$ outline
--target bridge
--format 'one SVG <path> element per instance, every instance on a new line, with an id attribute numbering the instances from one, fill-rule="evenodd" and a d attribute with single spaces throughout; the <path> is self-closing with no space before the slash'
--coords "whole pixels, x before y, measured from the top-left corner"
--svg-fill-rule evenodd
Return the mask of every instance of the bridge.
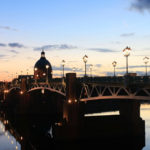
<path id="1" fill-rule="evenodd" d="M 90 78 L 92 77 L 82 78 L 75 78 L 76 81 L 75 86 L 77 86 L 78 95 L 76 95 L 76 99 L 78 99 L 78 101 L 85 101 L 83 102 L 95 100 L 120 99 L 124 99 L 145 100 L 150 100 L 150 76 L 138 76 L 132 77 L 128 76 L 128 77 L 123 76 L 121 77 L 96 77 Z M 66 79 L 56 78 L 51 80 L 49 83 L 45 82 L 36 82 L 33 80 L 27 83 L 27 79 L 23 78 L 20 82 L 16 82 L 9 85 L 3 84 L 0 89 L 1 92 L 8 93 L 17 88 L 19 89 L 22 94 L 25 92 L 31 92 L 35 90 L 40 90 L 44 95 L 44 91 L 47 90 L 54 92 L 56 92 L 64 96 L 66 96 Z"/>
<path id="2" fill-rule="evenodd" d="M 89 77 L 81 78 L 77 78 L 75 73 L 67 73 L 66 78 L 60 79 L 52 79 L 49 83 L 45 82 L 39 82 L 32 80 L 28 81 L 26 77 L 17 82 L 13 82 L 10 84 L 4 84 L 1 88 L 1 92 L 3 92 L 3 97 L 5 100 L 9 94 L 17 90 L 21 97 L 18 101 L 24 101 L 21 107 L 27 103 L 26 99 L 31 98 L 30 95 L 34 98 L 34 92 L 38 92 L 36 99 L 39 95 L 42 99 L 44 95 L 47 97 L 51 95 L 56 95 L 52 97 L 54 102 L 56 98 L 59 106 L 58 112 L 62 111 L 62 118 L 58 120 L 55 124 L 55 137 L 59 139 L 64 138 L 68 139 L 71 138 L 75 138 L 79 137 L 79 129 L 82 130 L 80 136 L 81 137 L 85 137 L 87 136 L 93 137 L 95 132 L 95 135 L 97 131 L 93 131 L 88 135 L 87 134 L 90 127 L 86 129 L 80 129 L 83 126 L 88 122 L 87 124 L 91 124 L 88 118 L 84 118 L 86 104 L 92 102 L 98 102 L 102 101 L 106 103 L 110 100 L 116 100 L 121 101 L 119 108 L 121 119 L 116 123 L 113 124 L 119 128 L 117 129 L 124 128 L 123 125 L 118 126 L 122 121 L 128 126 L 132 127 L 132 130 L 136 130 L 136 128 L 139 133 L 139 128 L 135 127 L 141 120 L 140 127 L 143 125 L 143 120 L 140 119 L 140 103 L 143 101 L 150 101 L 150 76 L 137 76 L 133 77 L 129 76 L 117 77 L 99 77 L 87 78 Z M 100 127 L 106 129 L 105 124 L 97 118 L 93 118 L 95 123 L 93 126 L 96 130 Z M 66 133 L 66 126 L 68 127 L 67 130 L 71 131 Z M 46 110 L 53 109 L 51 106 Z M 123 131 L 118 130 L 118 134 Z M 58 102 L 62 99 L 61 103 Z M 50 103 L 50 105 L 54 104 L 55 103 Z M 46 101 L 49 101 L 48 97 Z M 59 96 L 59 98 L 56 97 Z"/>

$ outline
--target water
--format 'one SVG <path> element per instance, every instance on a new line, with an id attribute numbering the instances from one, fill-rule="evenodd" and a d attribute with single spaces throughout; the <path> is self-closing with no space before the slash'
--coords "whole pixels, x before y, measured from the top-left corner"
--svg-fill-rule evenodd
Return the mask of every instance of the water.
<path id="1" fill-rule="evenodd" d="M 149 143 L 150 139 L 150 104 L 144 104 L 146 105 L 141 105 L 141 107 L 140 116 L 141 116 L 144 121 L 145 119 L 145 147 L 141 150 L 150 150 L 150 141 Z"/>
<path id="2" fill-rule="evenodd" d="M 15 136 L 11 136 L 13 135 L 7 130 L 6 129 L 4 124 L 0 121 L 0 150 L 21 150 L 21 147 L 19 143 L 14 137 Z"/>
<path id="3" fill-rule="evenodd" d="M 15 129 L 11 128 L 7 129 L 7 126 L 8 120 L 5 120 L 4 122 L 3 118 L 0 118 L 1 122 L 0 120 L 0 150 L 21 150 L 21 146 L 19 142 L 18 143 L 18 138 L 21 138 L 21 135 L 16 135 L 14 138 L 14 135 L 18 133 L 17 132 L 15 133 Z M 142 104 L 141 107 L 140 115 L 143 120 L 145 120 L 145 147 L 141 150 L 150 150 L 150 141 L 149 143 L 150 139 L 150 104 Z M 118 115 L 118 112 L 114 112 L 110 114 L 117 115 Z M 108 115 L 111 113 L 104 113 L 104 115 Z M 47 141 L 49 140 L 45 139 L 43 140 Z M 88 117 L 88 116 L 89 115 L 85 116 Z M 43 150 L 45 150 L 44 148 Z"/>

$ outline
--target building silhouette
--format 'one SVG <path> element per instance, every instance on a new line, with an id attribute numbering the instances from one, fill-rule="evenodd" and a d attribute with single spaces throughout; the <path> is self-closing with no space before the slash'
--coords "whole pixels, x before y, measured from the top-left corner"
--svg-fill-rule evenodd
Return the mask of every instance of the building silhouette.
<path id="1" fill-rule="evenodd" d="M 45 52 L 42 50 L 41 54 L 41 58 L 35 63 L 34 70 L 34 79 L 38 79 L 43 80 L 47 78 L 50 79 L 52 78 L 52 67 L 50 63 L 46 58 L 45 56 Z"/>

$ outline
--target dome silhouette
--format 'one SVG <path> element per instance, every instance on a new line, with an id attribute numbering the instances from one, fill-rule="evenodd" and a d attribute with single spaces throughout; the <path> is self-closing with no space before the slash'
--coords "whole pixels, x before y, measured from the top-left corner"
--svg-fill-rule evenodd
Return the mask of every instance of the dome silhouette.
<path id="1" fill-rule="evenodd" d="M 52 77 L 52 67 L 50 63 L 46 58 L 45 56 L 45 52 L 43 50 L 41 53 L 41 58 L 35 63 L 34 70 L 34 78 L 37 79 L 46 79 L 47 75 L 50 80 Z"/>

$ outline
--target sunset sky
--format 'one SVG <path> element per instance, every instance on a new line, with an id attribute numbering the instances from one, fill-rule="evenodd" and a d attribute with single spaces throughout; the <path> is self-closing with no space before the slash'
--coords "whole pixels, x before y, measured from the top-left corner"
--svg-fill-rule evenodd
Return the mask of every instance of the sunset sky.
<path id="1" fill-rule="evenodd" d="M 123 55 L 122 50 L 127 46 L 131 47 L 132 50 L 129 59 L 129 72 L 135 72 L 139 75 L 145 75 L 145 67 L 142 59 L 146 56 L 150 57 L 150 0 L 109 0 L 105 1 L 101 0 L 2 0 L 0 3 L 0 81 L 6 80 L 10 80 L 17 75 L 22 73 L 27 75 L 27 69 L 29 70 L 29 74 L 33 74 L 33 68 L 35 63 L 40 57 L 41 50 L 44 49 L 46 54 L 46 58 L 50 61 L 53 69 L 53 76 L 57 77 L 62 75 L 62 67 L 61 62 L 64 58 L 66 62 L 65 67 L 65 73 L 72 72 L 72 68 L 75 67 L 76 69 L 77 76 L 83 76 L 84 72 L 84 64 L 82 59 L 85 54 L 88 56 L 87 71 L 89 74 L 89 64 L 93 65 L 92 75 L 98 76 L 113 75 L 113 68 L 112 63 L 115 59 L 117 63 L 116 70 L 116 75 L 123 75 L 125 72 L 126 59 Z"/>

